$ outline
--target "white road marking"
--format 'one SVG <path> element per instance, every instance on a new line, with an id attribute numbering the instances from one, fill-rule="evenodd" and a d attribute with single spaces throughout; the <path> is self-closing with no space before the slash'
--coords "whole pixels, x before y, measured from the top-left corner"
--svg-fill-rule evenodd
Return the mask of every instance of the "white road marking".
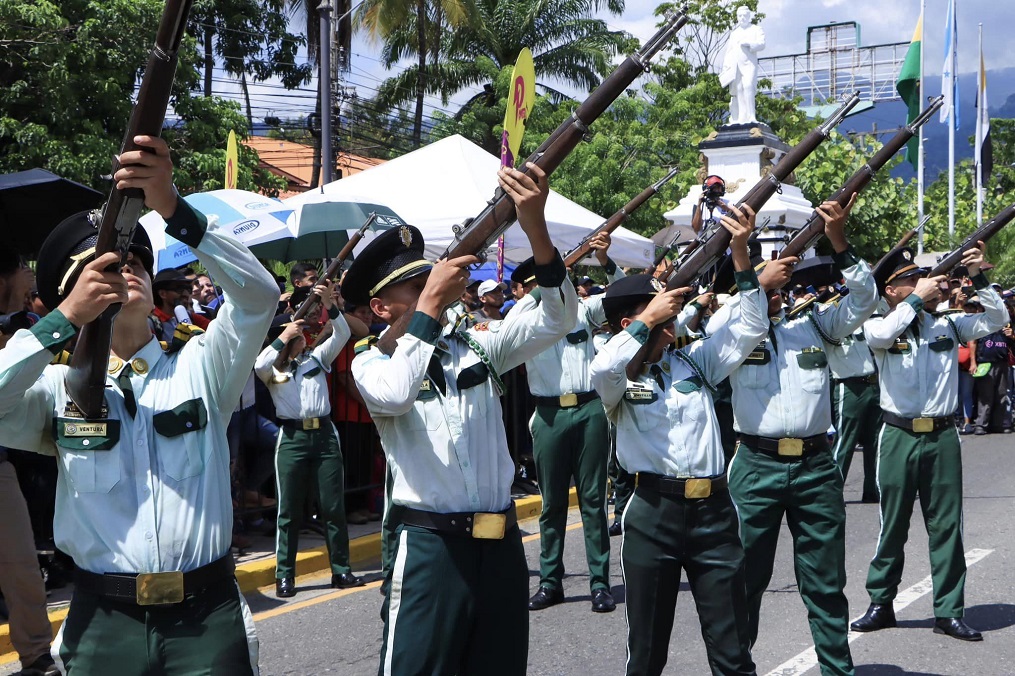
<path id="1" fill-rule="evenodd" d="M 804 673 L 817 666 L 818 662 L 814 647 L 811 647 L 772 670 L 765 676 L 797 676 Z M 894 602 L 894 609 L 897 614 L 915 601 L 933 591 L 932 578 L 929 576 L 898 594 Z M 995 550 L 987 549 L 972 549 L 964 553 L 967 567 L 971 566 L 990 554 Z M 864 633 L 850 631 L 848 637 L 850 644 L 865 634 Z"/>

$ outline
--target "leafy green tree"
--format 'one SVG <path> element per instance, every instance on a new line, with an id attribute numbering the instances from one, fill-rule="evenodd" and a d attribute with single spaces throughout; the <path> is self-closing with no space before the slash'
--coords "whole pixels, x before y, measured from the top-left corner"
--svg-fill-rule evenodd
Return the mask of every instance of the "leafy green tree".
<path id="1" fill-rule="evenodd" d="M 110 158 L 118 151 L 133 104 L 133 96 L 149 54 L 164 6 L 161 0 L 42 0 L 0 0 L 0 173 L 39 167 L 104 191 L 109 191 Z M 182 188 L 214 185 L 224 174 L 224 147 L 229 128 L 245 137 L 246 126 L 235 105 L 216 99 L 196 100 L 192 95 L 199 81 L 199 56 L 193 38 L 188 38 L 182 51 L 171 103 L 178 120 L 177 131 L 166 131 L 178 166 L 185 168 L 176 177 Z M 279 189 L 279 182 L 258 169 L 256 155 L 245 151 L 241 156 L 241 179 L 247 188 Z M 221 169 L 208 159 L 192 161 L 191 155 L 217 155 L 221 156 Z"/>

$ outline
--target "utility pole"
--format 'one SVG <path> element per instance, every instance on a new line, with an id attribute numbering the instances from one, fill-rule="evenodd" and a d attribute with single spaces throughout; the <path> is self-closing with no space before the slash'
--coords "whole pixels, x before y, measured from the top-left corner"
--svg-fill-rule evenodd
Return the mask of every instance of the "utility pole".
<path id="1" fill-rule="evenodd" d="M 332 40 L 331 17 L 331 0 L 322 0 L 318 8 L 320 16 L 320 38 L 319 81 L 321 101 L 321 164 L 322 168 L 321 185 L 325 185 L 333 181 L 333 171 L 335 163 L 333 148 L 332 127 L 333 107 L 332 84 L 332 65 L 331 48 Z"/>

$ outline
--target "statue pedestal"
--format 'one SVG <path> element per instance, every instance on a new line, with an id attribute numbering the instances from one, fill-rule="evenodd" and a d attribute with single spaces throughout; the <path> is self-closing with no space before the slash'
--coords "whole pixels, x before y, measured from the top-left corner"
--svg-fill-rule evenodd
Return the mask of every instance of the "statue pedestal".
<path id="1" fill-rule="evenodd" d="M 694 237 L 690 226 L 693 210 L 701 194 L 700 184 L 707 175 L 719 175 L 727 184 L 725 199 L 734 205 L 776 164 L 789 149 L 764 122 L 742 125 L 725 125 L 699 144 L 704 166 L 699 176 L 699 181 L 674 209 L 664 215 L 672 224 L 652 238 L 658 245 L 665 246 L 678 232 L 682 233 L 681 241 L 689 241 Z M 771 258 L 772 251 L 781 249 L 787 238 L 804 225 L 813 213 L 813 207 L 793 183 L 792 174 L 782 186 L 782 192 L 773 196 L 762 209 L 757 218 L 759 228 L 769 218 L 768 225 L 759 238 L 764 258 Z"/>

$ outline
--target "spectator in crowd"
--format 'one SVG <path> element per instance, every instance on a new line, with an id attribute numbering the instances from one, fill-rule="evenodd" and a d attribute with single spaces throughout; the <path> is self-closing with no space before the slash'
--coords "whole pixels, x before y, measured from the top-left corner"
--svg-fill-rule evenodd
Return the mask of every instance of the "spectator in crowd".
<path id="1" fill-rule="evenodd" d="M 311 263 L 296 263 L 290 270 L 290 281 L 294 288 L 307 287 L 311 289 L 317 285 L 319 278 L 319 272 L 317 266 Z"/>
<path id="2" fill-rule="evenodd" d="M 8 449 L 0 447 L 0 551 L 0 589 L 7 604 L 11 643 L 20 658 L 23 676 L 55 676 L 59 672 L 50 653 L 52 631 L 46 609 L 46 592 L 39 565 L 28 507 L 20 488 L 15 468 L 8 460 Z M 3 316 L 0 326 L 0 349 L 17 329 L 30 327 L 35 321 L 26 311 L 26 301 L 35 281 L 33 272 L 13 250 L 7 247 L 0 247 L 0 312 Z"/>
<path id="3" fill-rule="evenodd" d="M 960 344 L 958 357 L 959 375 L 959 405 L 963 418 L 963 423 L 960 429 L 960 434 L 966 435 L 974 433 L 974 422 L 976 411 L 975 386 L 973 375 L 977 368 L 976 357 L 976 340 L 971 340 L 966 343 Z M 983 308 L 976 300 L 972 286 L 968 289 L 961 287 L 953 296 L 954 302 L 964 313 L 971 314 L 983 312 Z"/>
<path id="4" fill-rule="evenodd" d="M 589 296 L 589 291 L 594 285 L 593 280 L 587 276 L 582 276 L 576 283 L 576 290 L 580 298 L 585 298 Z"/>
<path id="5" fill-rule="evenodd" d="M 1008 395 L 1009 357 L 1012 333 L 1011 325 L 1008 324 L 1002 329 L 975 340 L 975 360 L 976 368 L 972 370 L 977 404 L 977 416 L 975 422 L 975 435 L 983 435 L 988 433 L 1011 432 L 1011 422 Z"/>
<path id="6" fill-rule="evenodd" d="M 194 325 L 203 330 L 208 328 L 209 322 L 205 317 L 193 314 L 189 308 L 189 302 L 192 286 L 181 271 L 170 268 L 157 273 L 152 283 L 154 305 L 153 314 L 159 323 L 157 336 L 161 341 L 170 342 L 178 325 L 182 323 Z"/>
<path id="7" fill-rule="evenodd" d="M 468 313 L 481 308 L 482 304 L 479 298 L 479 287 L 482 280 L 471 280 L 462 295 L 461 301 Z"/>
<path id="8" fill-rule="evenodd" d="M 194 305 L 199 308 L 210 319 L 214 318 L 216 312 L 221 304 L 222 298 L 220 292 L 214 284 L 210 277 L 204 273 L 196 276 L 192 284 L 192 294 L 194 301 Z"/>
<path id="9" fill-rule="evenodd" d="M 472 314 L 478 322 L 493 320 L 500 320 L 504 318 L 501 310 L 505 301 L 503 292 L 507 285 L 491 280 L 484 280 L 479 285 L 477 290 L 480 303 L 480 308 Z"/>

